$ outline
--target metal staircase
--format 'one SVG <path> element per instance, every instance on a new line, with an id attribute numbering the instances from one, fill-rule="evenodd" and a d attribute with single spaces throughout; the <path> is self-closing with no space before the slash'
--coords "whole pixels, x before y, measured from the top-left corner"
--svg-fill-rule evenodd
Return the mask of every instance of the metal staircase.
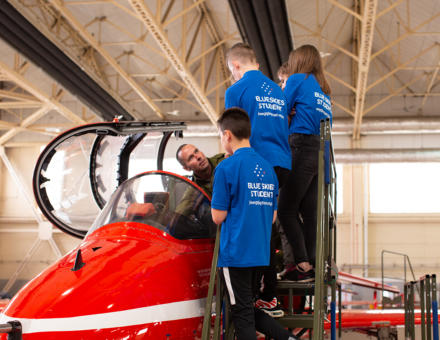
<path id="1" fill-rule="evenodd" d="M 331 311 L 331 338 L 336 339 L 336 327 L 335 312 L 336 306 L 337 270 L 335 265 L 336 259 L 336 170 L 332 145 L 330 120 L 321 121 L 318 181 L 317 227 L 315 275 L 315 282 L 309 283 L 302 283 L 290 281 L 279 281 L 277 287 L 278 297 L 286 296 L 288 303 L 286 316 L 278 319 L 281 324 L 291 329 L 300 329 L 296 335 L 300 336 L 309 330 L 314 330 L 310 334 L 311 339 L 316 340 L 323 339 L 324 331 L 324 320 Z M 202 340 L 219 339 L 221 334 L 224 333 L 224 339 L 234 339 L 233 327 L 228 314 L 227 299 L 223 299 L 223 289 L 217 274 L 217 264 L 219 241 L 219 228 L 218 228 L 211 270 L 211 274 L 202 332 Z M 309 297 L 309 310 L 293 310 L 293 296 Z M 215 283 L 217 287 L 215 316 L 223 315 L 223 325 L 221 325 L 220 318 L 215 318 L 213 330 L 211 330 L 213 296 Z"/>
<path id="2" fill-rule="evenodd" d="M 324 329 L 324 320 L 330 311 L 335 315 L 336 301 L 336 285 L 337 271 L 335 266 L 336 258 L 336 172 L 331 137 L 331 129 L 329 120 L 321 122 L 320 149 L 319 154 L 317 224 L 315 277 L 314 283 L 302 283 L 287 281 L 278 282 L 278 295 L 288 295 L 289 306 L 286 315 L 278 320 L 284 325 L 292 329 L 297 328 L 301 329 L 296 335 L 300 336 L 311 328 L 314 334 L 310 337 L 314 340 L 323 339 Z M 294 311 L 289 304 L 294 296 L 309 296 L 309 311 Z M 332 339 L 335 339 L 335 317 L 331 318 Z"/>

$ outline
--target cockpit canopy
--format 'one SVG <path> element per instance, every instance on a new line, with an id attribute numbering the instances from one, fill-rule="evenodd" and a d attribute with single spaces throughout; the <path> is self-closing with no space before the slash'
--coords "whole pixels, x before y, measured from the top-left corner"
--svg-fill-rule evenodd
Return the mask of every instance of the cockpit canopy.
<path id="1" fill-rule="evenodd" d="M 106 225 L 117 222 L 135 222 L 150 225 L 167 233 L 180 240 L 210 238 L 215 237 L 216 225 L 212 222 L 209 198 L 189 181 L 184 178 L 174 174 L 161 171 L 153 171 L 138 175 L 124 182 L 115 192 L 95 221 L 88 234 Z"/>
<path id="2" fill-rule="evenodd" d="M 184 170 L 175 157 L 177 148 L 182 144 L 191 142 L 182 135 L 186 127 L 184 123 L 174 122 L 104 122 L 80 126 L 67 131 L 58 136 L 42 151 L 35 167 L 33 181 L 34 194 L 39 207 L 48 220 L 66 233 L 81 238 L 85 236 L 93 224 L 94 228 L 100 227 L 94 221 L 109 200 L 114 191 L 126 180 L 140 173 L 155 170 L 165 170 L 184 175 Z M 105 224 L 114 219 L 125 219 L 126 209 L 135 209 L 136 205 L 130 208 L 123 204 L 134 203 L 139 204 L 138 209 L 147 209 L 148 203 L 152 203 L 157 215 L 156 224 L 165 230 L 171 226 L 171 221 L 164 221 L 175 213 L 178 201 L 184 189 L 172 193 L 170 188 L 192 187 L 183 180 L 169 175 L 157 174 L 139 178 L 123 187 L 108 209 L 111 209 L 106 216 L 102 215 L 98 223 Z M 170 210 L 159 218 L 160 204 Z M 142 188 L 138 193 L 137 185 Z M 195 217 L 200 212 L 195 211 Z"/>

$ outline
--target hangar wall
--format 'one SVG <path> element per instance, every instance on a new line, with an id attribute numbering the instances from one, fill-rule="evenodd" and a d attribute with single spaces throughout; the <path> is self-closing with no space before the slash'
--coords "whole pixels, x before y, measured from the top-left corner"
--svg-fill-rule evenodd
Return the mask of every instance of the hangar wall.
<path id="1" fill-rule="evenodd" d="M 415 273 L 415 279 L 427 273 L 440 273 L 440 248 L 437 243 L 440 238 L 440 214 L 436 213 L 427 214 L 415 213 L 399 214 L 371 213 L 368 208 L 368 189 L 368 165 L 360 164 L 353 165 L 344 163 L 342 176 L 343 182 L 343 199 L 344 205 L 342 214 L 338 215 L 338 223 L 337 262 L 339 269 L 359 275 L 377 278 L 381 278 L 381 254 L 383 250 L 400 253 L 408 255 Z M 404 257 L 384 252 L 384 275 L 399 278 L 404 278 Z M 411 271 L 407 263 L 407 279 L 412 281 Z"/>
<path id="2" fill-rule="evenodd" d="M 38 223 L 29 204 L 5 166 L 4 162 L 0 162 L 0 281 L 0 291 L 2 291 L 10 278 L 16 273 L 24 259 L 29 255 L 29 261 L 18 274 L 16 283 L 9 289 L 12 294 L 24 283 L 36 275 L 57 259 L 58 255 L 54 250 L 48 240 L 39 241 Z M 29 147 L 5 148 L 6 155 L 16 172 L 35 207 L 32 191 L 32 181 L 33 167 L 38 157 L 42 145 L 35 144 Z M 56 246 L 61 254 L 65 254 L 78 244 L 79 240 L 65 234 L 54 228 L 52 237 Z M 51 236 L 47 234 L 45 238 Z"/>

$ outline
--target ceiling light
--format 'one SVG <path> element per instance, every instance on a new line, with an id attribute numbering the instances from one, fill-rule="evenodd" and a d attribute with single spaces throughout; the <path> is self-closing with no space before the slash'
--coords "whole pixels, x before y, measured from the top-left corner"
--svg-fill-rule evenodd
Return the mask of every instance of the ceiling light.
<path id="1" fill-rule="evenodd" d="M 173 111 L 168 111 L 167 114 L 175 116 L 179 115 L 180 111 L 178 110 L 171 110 Z"/>

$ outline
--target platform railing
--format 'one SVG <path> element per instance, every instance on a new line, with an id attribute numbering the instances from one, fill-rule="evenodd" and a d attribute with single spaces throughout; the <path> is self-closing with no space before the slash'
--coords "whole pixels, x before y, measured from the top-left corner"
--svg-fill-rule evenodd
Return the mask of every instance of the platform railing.
<path id="1" fill-rule="evenodd" d="M 405 327 L 405 339 L 416 340 L 415 327 L 416 322 L 415 303 L 415 287 L 420 286 L 420 310 L 421 340 L 439 340 L 438 308 L 436 274 L 431 275 L 426 275 L 417 281 L 406 282 L 404 286 Z"/>
<path id="2" fill-rule="evenodd" d="M 385 285 L 384 281 L 385 277 L 384 272 L 384 255 L 387 254 L 395 255 L 403 257 L 404 264 L 403 269 L 404 267 L 404 271 L 402 281 L 404 284 L 408 282 L 407 277 L 407 263 L 411 273 L 413 281 L 417 281 L 416 280 L 414 272 L 409 256 L 406 254 L 398 252 L 386 250 L 382 250 L 381 255 L 381 263 L 382 295 L 381 300 L 383 309 L 385 307 L 384 298 L 384 291 L 387 289 L 384 289 Z M 417 291 L 420 296 L 420 292 L 418 286 L 416 286 Z"/>

